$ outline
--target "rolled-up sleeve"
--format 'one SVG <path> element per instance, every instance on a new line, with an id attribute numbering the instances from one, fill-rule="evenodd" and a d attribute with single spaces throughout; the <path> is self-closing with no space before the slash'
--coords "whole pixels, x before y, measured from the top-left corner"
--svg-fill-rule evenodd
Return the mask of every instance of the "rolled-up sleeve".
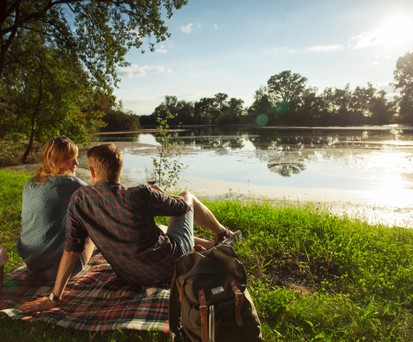
<path id="1" fill-rule="evenodd" d="M 178 196 L 172 196 L 148 187 L 146 187 L 146 192 L 141 192 L 142 198 L 145 202 L 146 206 L 149 215 L 156 216 L 178 216 L 182 215 L 191 210 L 191 206 L 186 203 L 184 199 Z"/>

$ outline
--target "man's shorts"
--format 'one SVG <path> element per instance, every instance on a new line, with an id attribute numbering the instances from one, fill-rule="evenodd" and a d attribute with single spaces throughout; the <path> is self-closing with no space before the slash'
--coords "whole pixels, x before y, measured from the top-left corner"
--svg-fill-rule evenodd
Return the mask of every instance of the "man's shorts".
<path id="1" fill-rule="evenodd" d="M 191 210 L 184 215 L 171 217 L 169 223 L 167 231 L 167 235 L 171 236 L 175 242 L 179 245 L 183 253 L 187 253 L 191 251 L 194 246 L 194 235 L 193 231 L 194 219 L 193 211 Z"/>

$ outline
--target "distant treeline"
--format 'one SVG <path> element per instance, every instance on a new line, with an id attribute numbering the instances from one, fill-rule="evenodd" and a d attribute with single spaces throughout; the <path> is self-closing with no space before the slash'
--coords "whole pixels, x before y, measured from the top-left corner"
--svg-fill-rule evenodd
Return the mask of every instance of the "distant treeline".
<path id="1" fill-rule="evenodd" d="M 310 125 L 324 126 L 337 125 L 341 126 L 354 125 L 381 125 L 397 123 L 413 125 L 413 66 L 413 53 L 409 53 L 398 59 L 395 73 L 395 81 L 393 85 L 398 94 L 390 98 L 384 90 L 378 90 L 370 83 L 363 87 L 359 86 L 352 90 L 348 84 L 344 89 L 334 88 L 326 88 L 321 92 L 316 88 L 307 86 L 307 78 L 287 70 L 270 77 L 266 85 L 256 91 L 253 104 L 249 107 L 244 107 L 244 101 L 236 98 L 230 98 L 227 94 L 219 93 L 210 98 L 202 98 L 198 101 L 194 102 L 183 100 L 178 100 L 176 96 L 166 96 L 163 102 L 157 106 L 151 115 L 140 116 L 140 124 L 144 127 L 152 127 L 157 125 L 157 118 L 171 114 L 175 117 L 169 120 L 170 126 L 187 125 L 219 125 L 242 124 L 267 125 Z"/>

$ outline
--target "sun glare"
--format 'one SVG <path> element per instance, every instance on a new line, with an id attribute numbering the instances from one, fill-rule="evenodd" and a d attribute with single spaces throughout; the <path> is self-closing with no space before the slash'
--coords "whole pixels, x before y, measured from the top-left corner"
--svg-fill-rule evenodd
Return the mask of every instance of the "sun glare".
<path id="1" fill-rule="evenodd" d="M 408 15 L 398 14 L 400 15 L 395 15 L 389 18 L 381 25 L 377 28 L 376 34 L 377 44 L 382 46 L 386 48 L 405 48 L 409 47 L 412 43 L 413 17 Z"/>
<path id="2" fill-rule="evenodd" d="M 410 160 L 405 153 L 396 153 L 383 151 L 371 157 L 370 164 L 372 168 L 380 168 L 381 172 L 373 177 L 375 181 L 371 193 L 371 200 L 378 205 L 382 206 L 403 208 L 410 207 L 413 203 L 413 198 L 411 197 L 410 190 L 412 185 L 411 182 L 403 178 L 403 174 L 407 173 L 410 170 L 411 164 Z"/>

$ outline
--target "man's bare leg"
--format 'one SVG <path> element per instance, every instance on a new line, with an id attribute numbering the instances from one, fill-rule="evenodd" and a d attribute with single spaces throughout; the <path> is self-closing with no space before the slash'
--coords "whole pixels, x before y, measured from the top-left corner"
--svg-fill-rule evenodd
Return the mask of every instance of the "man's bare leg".
<path id="1" fill-rule="evenodd" d="M 191 193 L 187 191 L 185 191 L 178 195 L 186 200 L 186 202 L 191 204 L 193 208 L 194 214 L 194 223 L 202 227 L 210 230 L 217 235 L 228 231 L 230 233 L 227 228 L 220 223 L 216 218 L 212 212 Z"/>

